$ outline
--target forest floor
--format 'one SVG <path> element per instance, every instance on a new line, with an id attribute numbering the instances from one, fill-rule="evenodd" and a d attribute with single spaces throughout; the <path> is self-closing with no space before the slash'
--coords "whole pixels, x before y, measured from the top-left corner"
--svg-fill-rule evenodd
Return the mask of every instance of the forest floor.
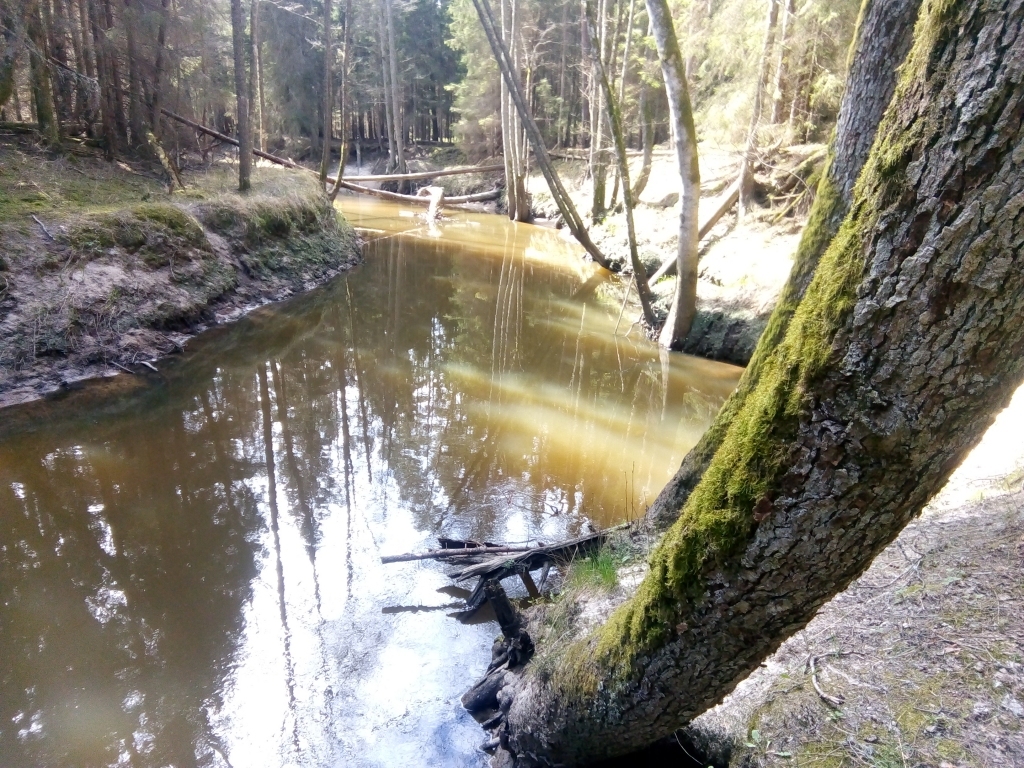
<path id="1" fill-rule="evenodd" d="M 733 746 L 730 766 L 844 766 L 962 768 L 1024 765 L 1024 440 L 1024 391 L 1022 387 L 982 440 L 924 511 L 851 587 L 823 607 L 807 627 L 784 644 L 780 650 L 718 706 L 694 722 L 690 734 L 720 764 L 725 763 L 722 745 Z"/>
<path id="2" fill-rule="evenodd" d="M 94 155 L 55 155 L 42 151 L 27 139 L 0 138 L 0 348 L 0 407 L 29 401 L 81 386 L 84 381 L 129 371 L 147 376 L 159 357 L 180 350 L 188 338 L 210 326 L 234 319 L 251 308 L 311 288 L 359 261 L 357 238 L 320 192 L 314 177 L 260 165 L 254 172 L 252 193 L 243 197 L 234 192 L 237 167 L 222 162 L 185 177 L 186 191 L 168 195 L 166 184 L 148 165 L 122 161 L 110 163 Z"/>

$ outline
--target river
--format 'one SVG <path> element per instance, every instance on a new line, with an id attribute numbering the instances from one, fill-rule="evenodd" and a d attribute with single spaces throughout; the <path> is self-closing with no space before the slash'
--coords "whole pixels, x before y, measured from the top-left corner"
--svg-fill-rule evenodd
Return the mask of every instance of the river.
<path id="1" fill-rule="evenodd" d="M 429 548 L 438 535 L 508 542 L 546 541 L 641 515 L 736 384 L 740 369 L 681 355 L 664 355 L 621 320 L 609 274 L 581 260 L 579 250 L 554 231 L 466 213 L 433 228 L 400 206 L 349 197 L 340 206 L 368 240 L 365 265 L 323 287 L 202 335 L 144 388 L 105 400 L 72 397 L 35 408 L 27 421 L 0 414 L 0 766 L 483 766 L 482 731 L 460 706 L 459 696 L 485 669 L 496 624 L 462 624 L 448 615 L 460 607 L 459 594 L 438 562 L 381 565 L 379 556 Z"/>

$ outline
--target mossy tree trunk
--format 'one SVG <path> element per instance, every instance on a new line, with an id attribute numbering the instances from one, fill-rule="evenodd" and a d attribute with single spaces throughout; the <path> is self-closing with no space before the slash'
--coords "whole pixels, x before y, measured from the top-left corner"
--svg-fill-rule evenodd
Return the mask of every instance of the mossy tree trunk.
<path id="1" fill-rule="evenodd" d="M 1024 153 L 1024 0 L 927 0 L 915 28 L 914 42 L 839 231 L 832 239 L 780 343 L 770 352 L 701 481 L 649 558 L 650 571 L 635 595 L 592 631 L 546 648 L 522 672 L 506 677 L 498 736 L 520 765 L 575 765 L 638 748 L 670 733 L 716 703 L 791 635 L 805 625 L 824 602 L 856 578 L 940 488 L 1024 378 Z"/>
<path id="2" fill-rule="evenodd" d="M 909 50 L 921 0 L 863 0 L 857 33 L 851 46 L 850 65 L 836 130 L 808 222 L 802 234 L 791 273 L 738 387 L 711 427 L 686 457 L 677 473 L 664 487 L 647 514 L 657 528 L 664 529 L 675 521 L 684 502 L 703 474 L 725 436 L 732 419 L 758 380 L 763 363 L 782 340 L 796 309 L 803 297 L 821 257 L 849 210 L 854 183 L 866 161 L 879 124 L 896 86 L 897 74 Z"/>

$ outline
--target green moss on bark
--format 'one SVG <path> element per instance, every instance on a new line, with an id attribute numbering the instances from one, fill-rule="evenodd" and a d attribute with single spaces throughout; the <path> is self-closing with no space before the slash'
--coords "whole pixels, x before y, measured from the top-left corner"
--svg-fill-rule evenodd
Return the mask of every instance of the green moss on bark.
<path id="1" fill-rule="evenodd" d="M 927 90 L 931 71 L 919 63 L 932 60 L 932 48 L 954 29 L 956 17 L 948 0 L 928 4 L 918 24 L 914 48 L 902 73 L 894 105 L 887 112 L 855 190 L 850 211 L 824 253 L 804 297 L 796 308 L 781 307 L 773 333 L 784 335 L 777 344 L 766 334 L 756 368 L 745 377 L 747 396 L 731 400 L 733 411 L 715 421 L 724 434 L 701 480 L 690 495 L 679 516 L 649 557 L 650 572 L 633 598 L 618 609 L 598 631 L 566 649 L 551 678 L 566 698 L 594 696 L 599 686 L 627 680 L 635 674 L 635 662 L 674 639 L 691 606 L 704 596 L 706 575 L 714 569 L 738 567 L 735 558 L 745 549 L 756 529 L 755 508 L 768 511 L 788 465 L 787 453 L 806 405 L 808 387 L 833 362 L 835 337 L 852 310 L 865 268 L 867 243 L 880 214 L 903 189 L 907 166 L 923 133 L 925 115 L 898 111 L 901 103 L 929 103 L 926 95 L 913 95 L 913 89 Z M 823 197 L 801 248 L 812 254 L 816 243 L 827 236 L 829 220 L 839 204 L 837 192 L 823 181 Z M 793 312 L 786 328 L 785 312 Z"/>

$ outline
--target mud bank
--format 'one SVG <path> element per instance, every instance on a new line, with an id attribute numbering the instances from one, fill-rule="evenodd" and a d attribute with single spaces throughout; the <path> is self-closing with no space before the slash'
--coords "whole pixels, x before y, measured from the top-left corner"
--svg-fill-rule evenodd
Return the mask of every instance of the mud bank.
<path id="1" fill-rule="evenodd" d="M 87 380 L 129 373 L 150 374 L 161 357 L 180 351 L 189 338 L 212 326 L 235 319 L 248 310 L 317 286 L 359 261 L 358 241 L 353 231 L 334 210 L 311 178 L 261 167 L 251 195 L 232 194 L 230 167 L 215 169 L 194 180 L 186 194 L 167 195 L 141 171 L 125 164 L 111 165 L 45 157 L 16 148 L 0 147 L 4 170 L 0 180 L 0 382 L 0 407 L 23 403 L 79 387 Z M 82 182 L 72 171 L 95 183 Z"/>

